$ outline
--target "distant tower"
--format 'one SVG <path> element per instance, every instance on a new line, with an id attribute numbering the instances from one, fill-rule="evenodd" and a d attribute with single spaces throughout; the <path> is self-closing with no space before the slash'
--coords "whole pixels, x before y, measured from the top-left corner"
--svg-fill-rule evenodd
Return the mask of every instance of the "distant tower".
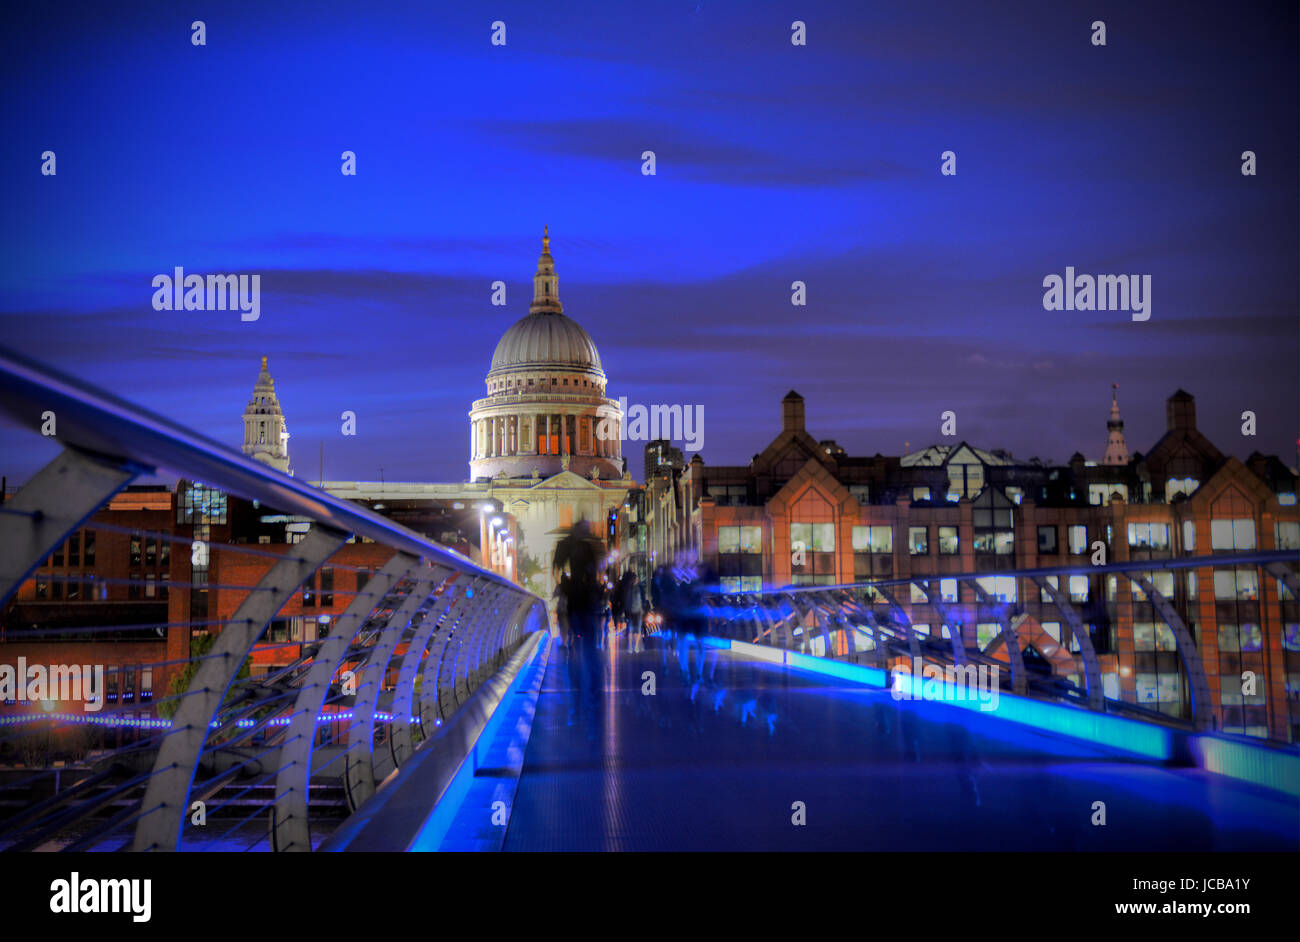
<path id="1" fill-rule="evenodd" d="M 1129 458 L 1124 436 L 1124 423 L 1121 417 L 1117 401 L 1117 384 L 1112 384 L 1112 404 L 1109 418 L 1107 422 L 1108 434 L 1108 441 L 1102 465 L 1127 465 Z"/>
<path id="2" fill-rule="evenodd" d="M 268 373 L 267 356 L 262 356 L 261 369 L 251 398 L 244 414 L 244 442 L 242 446 L 243 453 L 279 471 L 290 474 L 287 442 L 289 438 L 285 422 L 274 388 L 274 381 Z"/>

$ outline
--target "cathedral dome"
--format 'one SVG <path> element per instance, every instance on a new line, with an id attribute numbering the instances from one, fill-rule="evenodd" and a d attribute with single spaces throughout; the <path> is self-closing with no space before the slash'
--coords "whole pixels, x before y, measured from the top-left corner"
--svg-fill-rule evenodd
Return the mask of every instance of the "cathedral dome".
<path id="1" fill-rule="evenodd" d="M 621 451 L 623 413 L 620 401 L 605 398 L 606 377 L 596 345 L 585 329 L 564 314 L 558 291 L 558 279 L 549 246 L 549 229 L 544 227 L 542 251 L 534 278 L 534 292 L 528 315 L 514 323 L 498 341 L 486 378 L 486 397 L 475 400 L 471 408 L 471 480 L 535 480 L 568 471 L 593 480 L 614 480 L 623 474 Z"/>
<path id="2" fill-rule="evenodd" d="M 580 325 L 562 313 L 541 311 L 526 316 L 509 328 L 498 343 L 492 359 L 489 375 L 519 369 L 552 368 L 603 372 L 598 351 L 590 336 Z"/>

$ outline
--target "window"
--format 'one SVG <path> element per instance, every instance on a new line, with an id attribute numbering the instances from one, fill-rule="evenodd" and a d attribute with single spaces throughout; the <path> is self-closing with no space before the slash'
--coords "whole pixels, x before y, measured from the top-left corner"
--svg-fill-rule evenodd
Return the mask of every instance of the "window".
<path id="1" fill-rule="evenodd" d="M 1113 493 L 1117 493 L 1126 501 L 1128 495 L 1127 486 L 1121 483 L 1103 483 L 1088 485 L 1089 504 L 1096 506 L 1107 506 L 1110 502 Z"/>
<path id="2" fill-rule="evenodd" d="M 69 537 L 68 546 L 68 566 L 80 567 L 80 534 L 75 532 Z"/>
<path id="3" fill-rule="evenodd" d="M 1199 486 L 1199 480 L 1190 477 L 1180 479 L 1171 478 L 1167 480 L 1165 490 L 1166 502 L 1172 502 L 1178 495 L 1192 495 Z"/>
<path id="4" fill-rule="evenodd" d="M 1215 550 L 1247 550 L 1256 548 L 1255 524 L 1253 519 L 1215 519 L 1211 521 L 1211 548 Z"/>
<path id="5" fill-rule="evenodd" d="M 1088 576 L 1080 574 L 1081 575 L 1070 575 L 1069 580 L 1069 597 L 1072 602 L 1087 602 L 1089 595 L 1089 580 Z"/>
<path id="6" fill-rule="evenodd" d="M 958 585 L 956 579 L 940 579 L 940 601 L 944 603 L 958 603 Z"/>
<path id="7" fill-rule="evenodd" d="M 145 573 L 145 598 L 157 598 L 156 581 L 156 575 L 153 573 Z"/>
<path id="8" fill-rule="evenodd" d="M 1011 555 L 1014 549 L 1014 536 L 1012 531 L 981 531 L 977 530 L 974 536 L 973 544 L 975 552 L 980 554 Z"/>
<path id="9" fill-rule="evenodd" d="M 1057 644 L 1061 643 L 1061 623 L 1057 622 L 1040 622 L 1040 626 Z"/>
<path id="10" fill-rule="evenodd" d="M 130 539 L 129 564 L 133 567 L 137 567 L 141 565 L 142 561 L 141 537 L 133 534 Z"/>
<path id="11" fill-rule="evenodd" d="M 1003 489 L 1006 495 L 1015 505 L 1020 505 L 1023 499 L 1024 493 L 1024 488 L 1013 486 L 1008 486 Z"/>
<path id="12" fill-rule="evenodd" d="M 814 552 L 833 552 L 835 548 L 835 530 L 834 525 L 829 523 L 809 524 L 792 523 L 791 528 L 791 535 L 792 541 L 801 542 Z"/>
<path id="13" fill-rule="evenodd" d="M 909 554 L 914 556 L 917 555 L 928 555 L 928 527 L 920 526 L 922 527 L 909 527 Z"/>
<path id="14" fill-rule="evenodd" d="M 1215 600 L 1258 600 L 1258 573 L 1253 569 L 1240 569 L 1215 569 L 1214 575 Z"/>
<path id="15" fill-rule="evenodd" d="M 365 589 L 371 576 L 371 571 L 367 568 L 362 568 L 357 571 L 356 578 L 356 585 L 358 593 Z"/>
<path id="16" fill-rule="evenodd" d="M 947 498 L 951 501 L 955 501 L 963 497 L 973 498 L 984 489 L 984 466 L 977 462 L 950 462 L 947 467 L 949 481 Z"/>
<path id="17" fill-rule="evenodd" d="M 978 584 L 987 595 L 998 601 L 1015 603 L 1016 599 L 1016 578 L 1011 576 L 995 576 L 991 577 L 984 577 L 977 580 Z"/>
<path id="18" fill-rule="evenodd" d="M 995 488 L 989 488 L 976 498 L 973 510 L 973 546 L 976 554 L 1011 555 L 1014 550 L 1014 511 L 1011 502 Z"/>
<path id="19" fill-rule="evenodd" d="M 1128 523 L 1128 543 L 1130 547 L 1140 547 L 1158 550 L 1165 550 L 1169 549 L 1170 533 L 1169 524 L 1159 523 Z"/>
<path id="20" fill-rule="evenodd" d="M 84 563 L 86 567 L 94 567 L 96 556 L 96 533 L 92 530 L 86 530 L 84 536 Z"/>
<path id="21" fill-rule="evenodd" d="M 197 483 L 192 483 L 182 487 L 177 504 L 177 524 L 227 524 L 227 498 L 224 493 Z"/>
<path id="22" fill-rule="evenodd" d="M 719 574 L 724 586 L 732 591 L 746 591 L 750 589 L 761 589 L 762 577 L 762 551 L 763 529 L 761 525 L 718 527 L 719 549 Z"/>
<path id="23" fill-rule="evenodd" d="M 719 527 L 719 553 L 761 553 L 762 533 L 762 527 L 754 524 L 749 526 Z"/>
<path id="24" fill-rule="evenodd" d="M 920 486 L 912 488 L 912 501 L 927 501 L 931 500 L 931 489 L 927 486 Z"/>
<path id="25" fill-rule="evenodd" d="M 874 553 L 892 553 L 892 527 L 887 525 L 872 525 L 868 526 L 854 526 L 852 531 L 853 547 L 855 553 L 869 552 Z"/>
<path id="26" fill-rule="evenodd" d="M 1219 625 L 1219 651 L 1244 652 L 1256 652 L 1263 650 L 1263 637 L 1259 624 L 1236 624 L 1224 623 Z"/>
<path id="27" fill-rule="evenodd" d="M 956 555 L 959 551 L 959 543 L 958 528 L 954 526 L 940 526 L 938 529 L 938 543 L 940 555 Z"/>
<path id="28" fill-rule="evenodd" d="M 915 582 L 909 583 L 910 595 L 910 599 L 913 604 L 928 604 L 929 598 L 925 591 Z"/>
<path id="29" fill-rule="evenodd" d="M 38 577 L 35 587 L 35 598 L 38 600 L 47 600 L 49 596 L 50 582 L 46 579 Z"/>
<path id="30" fill-rule="evenodd" d="M 1194 552 L 1196 547 L 1196 529 L 1194 520 L 1185 520 L 1182 525 L 1183 539 L 1183 548 L 1184 552 L 1189 554 Z"/>
<path id="31" fill-rule="evenodd" d="M 1038 552 L 1041 554 L 1055 554 L 1058 552 L 1057 533 L 1057 528 L 1054 524 L 1053 525 L 1038 526 L 1037 530 L 1038 540 Z"/>
<path id="32" fill-rule="evenodd" d="M 316 603 L 315 598 L 315 592 L 316 574 L 314 571 L 308 578 L 303 586 L 303 596 L 302 605 L 304 608 L 315 607 Z"/>
<path id="33" fill-rule="evenodd" d="M 157 541 L 151 537 L 145 544 L 145 564 L 147 568 L 156 568 L 157 563 L 158 549 Z"/>
<path id="34" fill-rule="evenodd" d="M 1166 599 L 1172 599 L 1175 591 L 1174 572 L 1166 570 L 1144 572 L 1139 574 L 1151 583 L 1153 590 Z M 1135 600 L 1146 600 L 1146 592 L 1136 583 L 1132 583 L 1131 590 Z"/>
<path id="35" fill-rule="evenodd" d="M 994 622 L 981 622 L 977 624 L 977 645 L 981 651 L 986 650 L 991 643 L 1002 634 L 1002 624 Z"/>
<path id="36" fill-rule="evenodd" d="M 835 529 L 832 523 L 792 523 L 790 527 L 791 538 L 793 583 L 797 585 L 814 584 L 834 585 L 836 572 L 835 557 Z"/>
<path id="37" fill-rule="evenodd" d="M 1279 492 L 1277 495 L 1278 502 L 1280 506 L 1295 506 L 1297 502 L 1296 494 L 1292 492 Z"/>
<path id="38" fill-rule="evenodd" d="M 334 585 L 334 571 L 333 567 L 323 567 L 320 571 L 320 588 L 321 592 L 320 603 L 322 607 L 332 607 L 334 603 L 333 593 Z"/>
<path id="39" fill-rule="evenodd" d="M 870 504 L 870 489 L 869 485 L 862 485 L 850 485 L 849 488 L 850 495 L 862 505 Z"/>
<path id="40" fill-rule="evenodd" d="M 1082 555 L 1087 553 L 1087 538 L 1086 527 L 1082 525 L 1072 525 L 1067 528 L 1069 551 L 1071 555 Z"/>
<path id="41" fill-rule="evenodd" d="M 1275 543 L 1277 549 L 1300 549 L 1300 522 L 1279 521 L 1275 523 Z"/>
<path id="42" fill-rule="evenodd" d="M 1044 585 L 1040 587 L 1040 601 L 1044 603 L 1048 603 L 1052 602 L 1052 595 Z M 1043 582 L 1053 588 L 1059 589 L 1059 576 L 1045 576 Z"/>

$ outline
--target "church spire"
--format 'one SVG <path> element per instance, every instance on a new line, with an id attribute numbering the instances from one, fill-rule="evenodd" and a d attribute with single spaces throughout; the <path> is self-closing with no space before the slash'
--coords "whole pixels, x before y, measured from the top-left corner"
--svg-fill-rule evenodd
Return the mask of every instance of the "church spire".
<path id="1" fill-rule="evenodd" d="M 269 374 L 266 355 L 261 356 L 261 368 L 254 390 L 243 417 L 244 431 L 243 453 L 277 470 L 291 475 L 287 443 L 289 435 L 275 390 L 274 381 Z"/>
<path id="2" fill-rule="evenodd" d="M 1121 417 L 1117 401 L 1117 384 L 1112 382 L 1112 403 L 1109 418 L 1107 422 L 1108 434 L 1108 441 L 1102 465 L 1125 465 L 1130 461 L 1124 437 L 1124 423 Z"/>
<path id="3" fill-rule="evenodd" d="M 530 313 L 562 313 L 563 308 L 558 298 L 558 278 L 555 273 L 554 262 L 549 245 L 549 226 L 544 224 L 543 249 L 539 257 L 537 271 L 534 277 L 534 297 L 530 307 Z"/>

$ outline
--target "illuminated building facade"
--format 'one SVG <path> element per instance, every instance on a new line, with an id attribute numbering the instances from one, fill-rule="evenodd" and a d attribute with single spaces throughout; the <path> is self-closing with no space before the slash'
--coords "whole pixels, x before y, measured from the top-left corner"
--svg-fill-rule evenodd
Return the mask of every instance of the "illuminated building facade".
<path id="1" fill-rule="evenodd" d="M 1080 612 L 1102 657 L 1107 695 L 1177 716 L 1186 715 L 1190 703 L 1172 636 L 1153 606 L 1127 578 L 1087 572 L 1100 543 L 1107 561 L 1116 563 L 1257 550 L 1300 550 L 1296 471 L 1276 458 L 1253 453 L 1244 462 L 1221 452 L 1197 429 L 1194 398 L 1180 389 L 1166 402 L 1167 430 L 1149 451 L 1120 463 L 1090 462 L 1077 453 L 1065 467 L 1021 460 L 963 442 L 936 445 L 903 456 L 854 457 L 806 432 L 803 399 L 792 391 L 782 402 L 782 432 L 746 466 L 709 466 L 696 454 L 679 477 L 669 473 L 647 483 L 648 545 L 662 557 L 691 545 L 718 570 L 725 589 L 740 590 L 938 576 L 945 611 L 961 613 L 965 642 L 984 650 L 996 640 L 1001 626 L 977 603 L 973 588 L 943 575 L 1078 565 L 1079 573 L 1055 580 Z M 1284 587 L 1262 579 L 1257 568 L 1153 570 L 1149 577 L 1197 637 L 1221 729 L 1256 736 L 1300 740 L 1300 608 Z M 991 597 L 1011 605 L 1022 642 L 1032 649 L 1074 644 L 1048 594 L 1026 578 L 991 576 L 981 586 Z M 950 626 L 921 590 L 903 587 L 900 603 L 918 630 L 947 637 Z M 1115 457 L 1118 408 L 1112 405 L 1108 456 Z M 1254 693 L 1242 691 L 1243 670 L 1263 679 Z"/>

